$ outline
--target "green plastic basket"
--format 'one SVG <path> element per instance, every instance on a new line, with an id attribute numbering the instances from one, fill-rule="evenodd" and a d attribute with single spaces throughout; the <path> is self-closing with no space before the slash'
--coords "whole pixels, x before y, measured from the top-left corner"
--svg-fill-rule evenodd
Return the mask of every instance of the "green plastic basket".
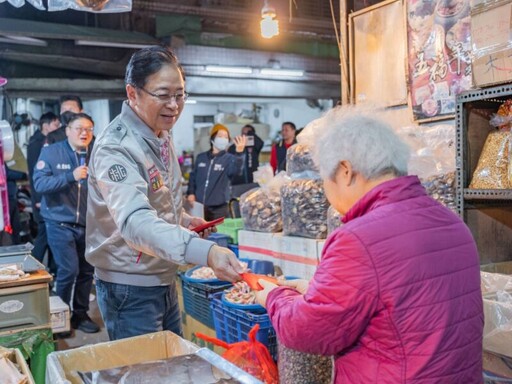
<path id="1" fill-rule="evenodd" d="M 243 219 L 239 218 L 229 219 L 229 218 L 224 220 L 222 224 L 216 226 L 218 233 L 224 234 L 231 237 L 232 241 L 230 242 L 233 244 L 238 244 L 238 231 L 243 228 Z"/>

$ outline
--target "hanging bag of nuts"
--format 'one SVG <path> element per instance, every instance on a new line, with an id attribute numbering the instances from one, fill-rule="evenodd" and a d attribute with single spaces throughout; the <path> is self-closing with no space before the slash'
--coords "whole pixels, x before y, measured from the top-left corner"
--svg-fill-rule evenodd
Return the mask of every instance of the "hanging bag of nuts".
<path id="1" fill-rule="evenodd" d="M 477 166 L 474 172 L 469 188 L 474 189 L 508 189 L 512 188 L 512 182 L 510 173 L 511 151 L 512 137 L 511 133 L 512 121 L 512 100 L 508 100 L 502 104 L 495 115 L 493 115 L 490 121 L 490 125 L 499 128 L 489 133 L 482 149 Z"/>
<path id="2" fill-rule="evenodd" d="M 259 170 L 255 172 L 255 179 L 262 187 L 251 189 L 240 196 L 240 210 L 244 225 L 244 229 L 253 231 L 273 233 L 282 231 L 281 200 L 279 191 L 282 185 L 286 184 L 289 180 L 284 171 L 279 173 L 275 176 L 266 176 L 265 180 L 259 179 L 256 174 Z M 268 167 L 272 173 L 272 169 L 269 165 Z"/>

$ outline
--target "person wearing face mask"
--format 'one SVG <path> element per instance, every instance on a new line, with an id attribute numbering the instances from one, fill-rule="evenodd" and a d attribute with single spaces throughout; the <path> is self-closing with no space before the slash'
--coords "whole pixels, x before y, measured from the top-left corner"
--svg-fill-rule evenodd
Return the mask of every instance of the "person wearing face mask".
<path id="1" fill-rule="evenodd" d="M 239 136 L 234 138 L 235 154 L 231 154 L 227 150 L 231 139 L 229 131 L 227 127 L 221 124 L 215 124 L 210 133 L 211 150 L 198 154 L 195 163 L 194 170 L 190 175 L 187 193 L 187 200 L 193 204 L 196 200 L 204 205 L 204 218 L 209 221 L 218 218 L 228 216 L 228 202 L 230 198 L 230 185 L 234 176 L 242 176 L 245 156 L 244 152 L 247 140 L 245 136 Z"/>

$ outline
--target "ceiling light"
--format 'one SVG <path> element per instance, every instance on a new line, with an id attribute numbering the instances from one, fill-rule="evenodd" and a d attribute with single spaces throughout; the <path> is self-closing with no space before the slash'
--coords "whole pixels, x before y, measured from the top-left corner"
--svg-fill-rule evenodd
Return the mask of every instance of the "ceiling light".
<path id="1" fill-rule="evenodd" d="M 197 101 L 192 99 L 187 99 L 185 102 L 185 104 L 197 104 Z"/>
<path id="2" fill-rule="evenodd" d="M 211 72 L 221 73 L 242 74 L 252 74 L 253 71 L 252 68 L 248 67 L 225 66 L 219 66 L 207 65 L 206 67 L 206 71 Z"/>
<path id="3" fill-rule="evenodd" d="M 260 70 L 260 74 L 264 75 L 281 76 L 287 76 L 300 77 L 304 76 L 304 71 L 300 70 L 277 69 L 272 68 L 264 68 Z"/>
<path id="4" fill-rule="evenodd" d="M 278 20 L 276 19 L 277 15 L 275 9 L 269 5 L 267 0 L 265 1 L 264 5 L 261 11 L 262 20 L 260 21 L 261 35 L 264 38 L 271 38 L 279 34 L 279 29 Z"/>
<path id="5" fill-rule="evenodd" d="M 9 35 L 5 35 L 2 37 L 0 37 L 0 42 L 6 43 L 17 44 L 35 46 L 41 46 L 45 47 L 49 45 L 48 44 L 47 42 L 43 40 L 29 37 L 21 36 Z"/>
<path id="6" fill-rule="evenodd" d="M 151 46 L 151 44 L 136 44 L 128 43 L 101 41 L 78 40 L 75 40 L 75 45 L 86 46 L 108 47 L 119 48 L 127 48 L 140 49 L 145 48 Z"/>

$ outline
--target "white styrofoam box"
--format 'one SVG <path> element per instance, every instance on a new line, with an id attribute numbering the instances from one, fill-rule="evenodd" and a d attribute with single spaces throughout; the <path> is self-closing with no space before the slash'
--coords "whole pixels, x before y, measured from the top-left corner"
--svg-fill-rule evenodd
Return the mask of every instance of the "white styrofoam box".
<path id="1" fill-rule="evenodd" d="M 318 240 L 300 237 L 282 236 L 280 242 L 281 244 L 278 256 L 281 260 L 280 265 L 284 274 L 288 276 L 295 276 L 304 279 L 310 280 L 313 276 L 319 263 L 318 246 L 319 241 L 324 242 L 324 240 Z"/>
<path id="2" fill-rule="evenodd" d="M 57 296 L 50 296 L 50 312 L 51 326 L 53 333 L 67 332 L 70 331 L 70 313 L 69 306 L 63 302 L 61 298 Z"/>
<path id="3" fill-rule="evenodd" d="M 277 256 L 277 252 L 275 251 L 276 245 L 275 234 L 251 231 L 241 230 L 238 233 L 239 258 L 249 259 L 252 260 L 256 259 L 272 261 L 276 265 L 280 266 L 280 260 Z"/>
<path id="4" fill-rule="evenodd" d="M 319 262 L 322 258 L 322 252 L 325 244 L 325 240 L 317 240 L 317 254 Z"/>

